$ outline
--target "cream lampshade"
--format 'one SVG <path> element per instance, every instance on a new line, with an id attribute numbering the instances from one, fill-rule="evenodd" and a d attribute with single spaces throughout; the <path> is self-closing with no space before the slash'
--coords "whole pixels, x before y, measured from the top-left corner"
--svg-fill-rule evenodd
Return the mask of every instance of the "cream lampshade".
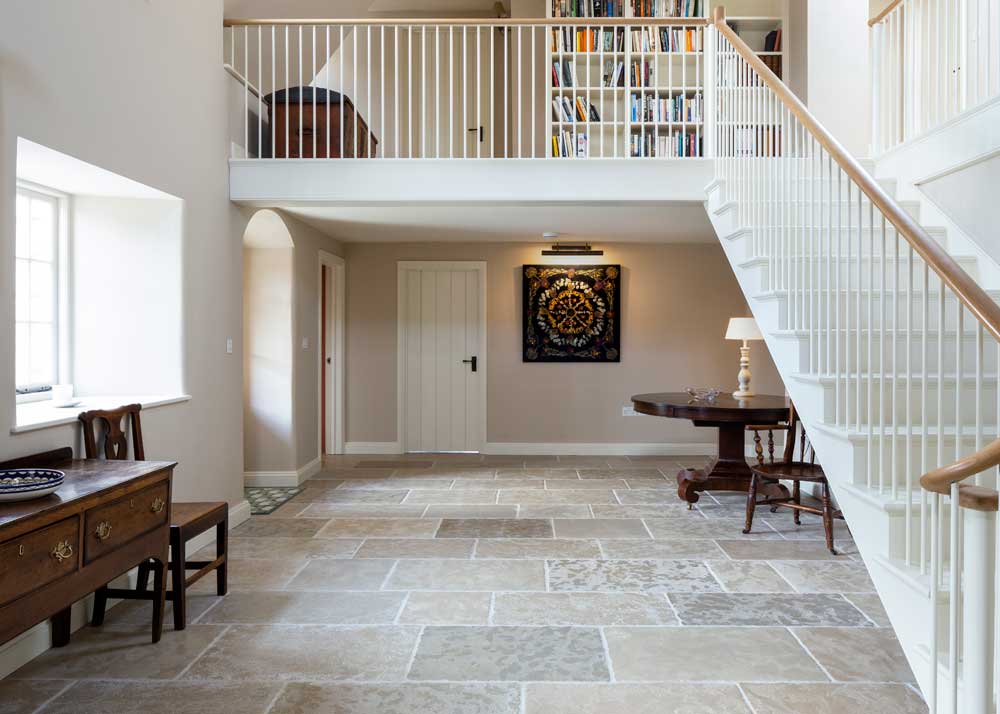
<path id="1" fill-rule="evenodd" d="M 735 399 L 742 399 L 754 396 L 754 392 L 750 389 L 750 382 L 751 378 L 748 340 L 763 340 L 755 320 L 751 318 L 730 318 L 725 339 L 730 340 L 742 340 L 740 351 L 740 369 L 738 375 L 739 389 L 732 394 Z"/>

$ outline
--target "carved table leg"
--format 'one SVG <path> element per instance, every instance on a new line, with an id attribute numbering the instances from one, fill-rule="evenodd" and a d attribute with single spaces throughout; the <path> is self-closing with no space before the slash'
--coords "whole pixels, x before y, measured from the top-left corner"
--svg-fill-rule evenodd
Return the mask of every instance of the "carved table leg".
<path id="1" fill-rule="evenodd" d="M 67 607 L 59 612 L 51 618 L 52 647 L 63 647 L 69 644 L 71 633 L 71 608 Z"/>

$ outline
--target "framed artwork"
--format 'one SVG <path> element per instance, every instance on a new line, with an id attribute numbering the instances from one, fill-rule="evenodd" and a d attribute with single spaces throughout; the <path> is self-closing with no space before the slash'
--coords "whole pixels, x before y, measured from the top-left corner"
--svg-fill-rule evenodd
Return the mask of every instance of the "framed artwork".
<path id="1" fill-rule="evenodd" d="M 523 320 L 522 329 L 524 362 L 620 362 L 620 330 L 621 318 L 620 297 L 621 265 L 523 265 Z"/>

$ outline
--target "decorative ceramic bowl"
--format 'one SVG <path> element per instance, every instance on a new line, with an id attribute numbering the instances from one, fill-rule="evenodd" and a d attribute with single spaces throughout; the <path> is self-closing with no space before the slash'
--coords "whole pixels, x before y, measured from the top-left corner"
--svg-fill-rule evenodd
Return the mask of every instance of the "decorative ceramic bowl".
<path id="1" fill-rule="evenodd" d="M 0 502 L 21 501 L 44 497 L 56 491 L 63 483 L 65 476 L 64 472 L 50 469 L 25 468 L 27 469 L 12 469 L 0 470 Z"/>

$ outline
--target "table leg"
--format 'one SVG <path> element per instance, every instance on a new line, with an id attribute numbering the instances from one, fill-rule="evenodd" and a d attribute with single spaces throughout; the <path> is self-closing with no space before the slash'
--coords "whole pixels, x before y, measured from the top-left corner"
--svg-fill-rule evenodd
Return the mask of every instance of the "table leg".
<path id="1" fill-rule="evenodd" d="M 53 647 L 63 647 L 69 644 L 71 635 L 71 608 L 67 607 L 59 612 L 51 618 L 51 638 Z"/>

